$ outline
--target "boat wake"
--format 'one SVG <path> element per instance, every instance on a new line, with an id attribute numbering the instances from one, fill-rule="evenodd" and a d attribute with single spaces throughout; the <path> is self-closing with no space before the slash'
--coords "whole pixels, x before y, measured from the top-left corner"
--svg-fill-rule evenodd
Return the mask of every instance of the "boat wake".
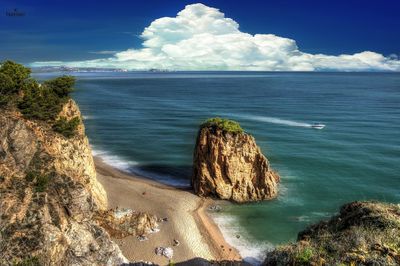
<path id="1" fill-rule="evenodd" d="M 265 116 L 249 115 L 240 115 L 232 114 L 229 116 L 233 116 L 235 117 L 249 120 L 254 121 L 264 122 L 276 124 L 280 124 L 290 126 L 299 127 L 312 128 L 313 126 L 313 124 L 288 120 L 272 117 Z"/>

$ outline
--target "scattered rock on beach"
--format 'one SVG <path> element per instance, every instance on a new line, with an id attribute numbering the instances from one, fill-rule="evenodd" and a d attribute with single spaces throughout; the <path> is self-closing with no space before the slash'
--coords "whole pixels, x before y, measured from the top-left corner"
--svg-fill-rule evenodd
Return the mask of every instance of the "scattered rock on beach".
<path id="1" fill-rule="evenodd" d="M 164 218 L 160 218 L 159 217 L 158 222 L 168 222 L 168 218 L 166 217 Z"/>
<path id="2" fill-rule="evenodd" d="M 130 209 L 117 209 L 113 210 L 102 211 L 97 213 L 95 217 L 102 227 L 106 229 L 111 236 L 118 238 L 122 238 L 131 235 L 142 236 L 149 233 L 157 232 L 158 227 L 157 220 L 155 216 L 144 213 L 136 212 Z"/>
<path id="3" fill-rule="evenodd" d="M 171 259 L 173 256 L 173 249 L 169 247 L 157 247 L 155 250 L 155 254 L 159 256 L 164 256 L 169 259 Z"/>
<path id="4" fill-rule="evenodd" d="M 219 212 L 222 210 L 222 207 L 218 205 L 212 205 L 208 207 L 209 212 L 210 211 Z"/>

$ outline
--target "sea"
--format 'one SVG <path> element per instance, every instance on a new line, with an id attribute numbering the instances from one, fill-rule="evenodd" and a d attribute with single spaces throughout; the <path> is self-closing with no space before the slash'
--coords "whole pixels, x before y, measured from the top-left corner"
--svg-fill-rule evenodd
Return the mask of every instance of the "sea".
<path id="1" fill-rule="evenodd" d="M 190 185 L 192 159 L 196 136 L 200 123 L 211 117 L 222 117 L 237 120 L 248 134 L 253 135 L 272 166 L 281 175 L 280 192 L 276 200 L 240 205 L 223 205 L 222 211 L 211 213 L 226 239 L 237 248 L 245 259 L 256 263 L 262 260 L 266 250 L 297 239 L 297 233 L 311 224 L 336 214 L 343 203 L 359 200 L 376 200 L 395 203 L 400 203 L 400 73 L 375 73 L 231 72 L 75 72 L 70 74 L 78 78 L 72 96 L 78 103 L 82 112 L 87 133 L 95 155 L 104 159 L 107 163 L 124 171 L 139 174 L 158 181 L 180 187 L 186 187 Z M 34 73 L 35 77 L 43 80 L 66 73 Z M 311 127 L 313 123 L 326 124 L 325 128 L 319 130 Z"/>

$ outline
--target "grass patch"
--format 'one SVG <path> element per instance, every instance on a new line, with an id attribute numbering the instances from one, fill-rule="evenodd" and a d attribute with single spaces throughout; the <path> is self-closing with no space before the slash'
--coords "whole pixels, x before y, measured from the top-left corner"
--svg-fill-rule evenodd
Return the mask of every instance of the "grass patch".
<path id="1" fill-rule="evenodd" d="M 39 173 L 35 171 L 29 171 L 26 175 L 25 177 L 26 181 L 31 182 L 35 180 L 38 175 L 39 177 Z"/>
<path id="2" fill-rule="evenodd" d="M 17 263 L 14 263 L 15 266 L 40 266 L 42 265 L 37 257 L 28 257 Z"/>
<path id="3" fill-rule="evenodd" d="M 78 126 L 79 126 L 80 122 L 81 122 L 79 117 L 75 117 L 68 121 L 66 117 L 61 117 L 54 123 L 53 128 L 53 130 L 58 133 L 59 133 L 68 138 L 70 138 L 74 136 L 76 134 Z"/>
<path id="4" fill-rule="evenodd" d="M 207 127 L 209 128 L 213 128 L 223 130 L 224 132 L 235 133 L 233 134 L 243 133 L 244 130 L 243 130 L 238 122 L 232 120 L 220 118 L 221 117 L 214 117 L 216 118 L 211 118 L 205 121 L 201 126 L 201 128 Z"/>
<path id="5" fill-rule="evenodd" d="M 36 171 L 31 171 L 27 172 L 25 177 L 26 181 L 31 182 L 35 182 L 35 191 L 38 192 L 44 192 L 47 188 L 48 184 L 50 180 L 50 176 Z"/>
<path id="6" fill-rule="evenodd" d="M 313 256 L 313 249 L 309 247 L 307 247 L 299 251 L 296 255 L 295 259 L 298 263 L 303 264 L 309 263 L 311 260 Z"/>
<path id="7" fill-rule="evenodd" d="M 44 192 L 47 188 L 49 182 L 49 178 L 50 179 L 48 175 L 40 175 L 36 177 L 36 185 L 35 183 L 36 188 L 36 192 Z"/>

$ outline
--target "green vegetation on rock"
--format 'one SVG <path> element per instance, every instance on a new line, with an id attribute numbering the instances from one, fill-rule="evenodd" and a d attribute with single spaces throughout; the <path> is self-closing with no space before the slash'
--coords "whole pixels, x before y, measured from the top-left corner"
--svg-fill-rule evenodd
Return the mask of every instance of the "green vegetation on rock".
<path id="1" fill-rule="evenodd" d="M 71 92 L 73 91 L 73 87 L 75 83 L 75 78 L 71 76 L 64 76 L 66 75 L 59 77 L 44 82 L 43 86 L 47 88 L 57 95 L 60 98 L 68 97 Z"/>
<path id="2" fill-rule="evenodd" d="M 225 132 L 233 133 L 235 134 L 244 132 L 243 131 L 243 130 L 238 122 L 232 120 L 220 118 L 221 117 L 214 117 L 216 118 L 211 118 L 205 121 L 201 126 L 201 128 L 206 128 L 204 127 L 210 128 L 219 129 Z"/>
<path id="3" fill-rule="evenodd" d="M 35 180 L 35 179 L 39 174 L 38 172 L 34 171 L 28 171 L 30 172 L 26 173 L 25 179 L 27 180 L 25 181 L 31 182 Z"/>
<path id="4" fill-rule="evenodd" d="M 35 184 L 36 188 L 36 192 L 44 192 L 47 188 L 49 181 L 49 175 L 45 175 L 41 174 L 36 177 L 36 182 Z"/>
<path id="5" fill-rule="evenodd" d="M 14 264 L 16 266 L 41 266 L 41 264 L 38 258 L 36 257 L 29 257 L 19 262 Z"/>
<path id="6" fill-rule="evenodd" d="M 74 118 L 69 121 L 65 121 L 61 118 L 55 122 L 56 119 L 61 111 L 63 106 L 70 98 L 69 94 L 73 91 L 73 87 L 75 82 L 75 78 L 70 76 L 65 76 L 59 77 L 46 81 L 41 85 L 34 79 L 30 77 L 31 70 L 23 65 L 10 61 L 1 62 L 0 71 L 0 108 L 7 108 L 16 109 L 22 113 L 25 118 L 44 121 L 52 124 L 55 123 L 53 127 L 56 131 L 67 137 L 71 137 L 74 133 L 79 123 L 79 118 Z"/>
<path id="7" fill-rule="evenodd" d="M 68 138 L 69 138 L 73 137 L 76 133 L 78 127 L 80 123 L 80 121 L 79 117 L 75 117 L 68 121 L 66 117 L 61 117 L 54 123 L 53 128 L 53 130 L 63 135 Z"/>
<path id="8" fill-rule="evenodd" d="M 23 87 L 25 86 L 25 82 L 29 79 L 30 73 L 30 69 L 25 67 L 24 66 L 11 61 L 6 61 L 0 64 L 0 107 L 5 106 L 13 103 L 18 96 L 18 94 Z"/>
<path id="9" fill-rule="evenodd" d="M 299 233 L 297 242 L 292 244 L 279 247 L 275 250 L 268 253 L 264 265 L 400 265 L 400 205 L 374 202 L 352 202 L 341 207 L 339 215 L 333 217 L 329 220 L 320 222 Z"/>
<path id="10" fill-rule="evenodd" d="M 42 192 L 46 190 L 49 182 L 50 180 L 50 176 L 45 174 L 43 174 L 37 171 L 30 171 L 26 173 L 25 179 L 27 182 L 31 182 L 35 181 L 35 188 L 36 192 Z"/>

